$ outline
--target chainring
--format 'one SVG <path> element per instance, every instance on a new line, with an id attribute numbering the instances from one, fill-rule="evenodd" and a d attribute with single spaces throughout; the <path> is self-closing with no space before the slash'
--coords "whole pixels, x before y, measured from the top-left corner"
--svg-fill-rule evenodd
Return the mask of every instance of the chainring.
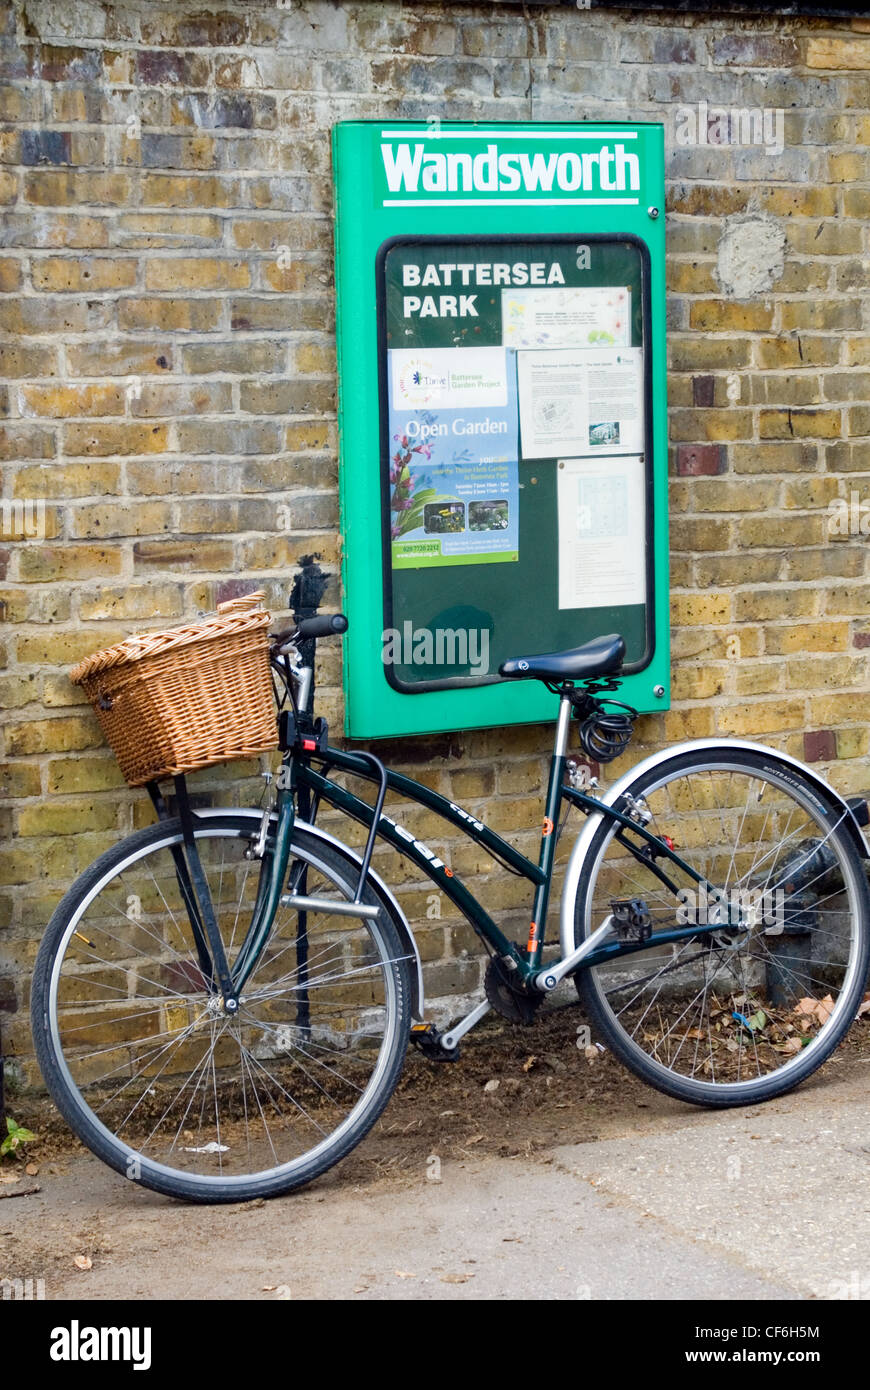
<path id="1" fill-rule="evenodd" d="M 485 972 L 484 981 L 485 994 L 489 1002 L 496 1011 L 511 1022 L 527 1025 L 532 1023 L 543 999 L 537 992 L 533 995 L 514 985 L 512 977 L 515 973 L 508 970 L 501 957 L 491 956 Z"/>

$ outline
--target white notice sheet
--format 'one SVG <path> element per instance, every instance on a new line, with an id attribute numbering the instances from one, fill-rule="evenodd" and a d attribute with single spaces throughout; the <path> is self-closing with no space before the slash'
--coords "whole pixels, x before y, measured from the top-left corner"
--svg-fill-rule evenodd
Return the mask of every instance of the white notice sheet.
<path id="1" fill-rule="evenodd" d="M 642 604 L 646 599 L 644 463 L 641 456 L 611 456 L 559 459 L 557 472 L 559 609 L 573 609 Z"/>
<path id="2" fill-rule="evenodd" d="M 502 340 L 505 347 L 522 349 L 540 347 L 555 349 L 569 347 L 597 347 L 627 345 L 630 341 L 631 319 L 631 290 L 624 287 L 593 287 L 533 288 L 508 288 L 502 291 Z"/>
<path id="3" fill-rule="evenodd" d="M 605 454 L 635 454 L 643 451 L 642 348 L 636 347 L 600 349 L 521 350 L 517 353 L 521 448 L 521 457 L 528 459 Z"/>

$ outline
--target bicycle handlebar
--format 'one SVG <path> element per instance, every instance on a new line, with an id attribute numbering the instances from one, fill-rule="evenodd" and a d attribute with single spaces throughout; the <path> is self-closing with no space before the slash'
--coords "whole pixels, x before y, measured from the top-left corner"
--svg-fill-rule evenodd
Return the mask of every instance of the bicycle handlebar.
<path id="1" fill-rule="evenodd" d="M 348 628 L 348 619 L 342 614 L 322 614 L 301 621 L 297 626 L 288 629 L 273 636 L 273 642 L 282 645 L 292 638 L 295 642 L 319 638 L 344 633 Z"/>

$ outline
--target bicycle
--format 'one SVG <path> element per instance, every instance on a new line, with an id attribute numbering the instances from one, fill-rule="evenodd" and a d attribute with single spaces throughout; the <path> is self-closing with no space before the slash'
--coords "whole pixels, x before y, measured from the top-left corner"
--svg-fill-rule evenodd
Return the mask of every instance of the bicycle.
<path id="1" fill-rule="evenodd" d="M 870 950 L 864 802 L 847 803 L 813 772 L 785 754 L 746 742 L 702 740 L 649 756 L 605 790 L 566 755 L 572 716 L 586 760 L 605 764 L 627 748 L 637 712 L 614 700 L 625 650 L 621 636 L 602 637 L 572 651 L 513 659 L 499 669 L 503 679 L 540 679 L 559 699 L 538 861 L 531 861 L 459 804 L 384 765 L 373 753 L 334 748 L 313 704 L 314 643 L 347 627 L 344 617 L 320 615 L 275 636 L 272 645 L 281 770 L 266 807 L 192 809 L 183 775 L 175 779 L 176 815 L 153 782 L 148 788 L 159 819 L 103 854 L 70 888 L 52 916 L 38 955 L 32 990 L 33 1037 L 45 1081 L 62 1115 L 90 1150 L 119 1172 L 151 1189 L 196 1202 L 237 1201 L 286 1193 L 324 1173 L 354 1149 L 380 1116 L 396 1084 L 410 1041 L 431 1059 L 455 1059 L 461 1038 L 491 1009 L 518 1023 L 530 1023 L 561 980 L 572 976 L 594 1036 L 645 1081 L 674 1098 L 710 1107 L 749 1104 L 781 1095 L 816 1070 L 843 1039 L 861 999 Z M 371 865 L 377 837 L 404 855 L 470 921 L 489 954 L 482 1001 L 444 1032 L 424 1021 L 420 954 L 396 896 Z M 533 901 L 527 940 L 511 942 L 450 865 L 382 810 L 388 789 L 435 813 L 529 883 Z M 564 873 L 558 956 L 550 958 L 545 929 L 560 822 L 573 806 L 587 817 Z M 316 824 L 323 804 L 352 817 L 369 831 L 360 853 Z M 371 804 L 335 778 L 359 778 L 376 792 Z"/>

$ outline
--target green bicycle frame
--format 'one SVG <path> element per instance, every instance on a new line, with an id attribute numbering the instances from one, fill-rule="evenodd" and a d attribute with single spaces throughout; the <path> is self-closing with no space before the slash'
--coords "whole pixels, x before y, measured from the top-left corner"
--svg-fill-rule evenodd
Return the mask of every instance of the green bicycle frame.
<path id="1" fill-rule="evenodd" d="M 534 863 L 478 819 L 442 795 L 401 774 L 387 771 L 387 789 L 433 811 L 535 887 L 529 939 L 524 950 L 508 939 L 451 867 L 389 816 L 381 814 L 376 833 L 421 869 L 469 921 L 475 931 L 499 954 L 515 961 L 521 980 L 529 983 L 540 970 L 557 837 L 555 830 L 564 799 L 588 813 L 601 813 L 655 848 L 657 858 L 666 858 L 699 885 L 710 886 L 675 850 L 624 813 L 564 784 L 564 757 L 555 756 L 551 768 L 538 862 Z M 352 754 L 330 747 L 310 757 L 322 763 L 323 771 L 315 770 L 308 758 L 299 761 L 296 771 L 300 782 L 309 786 L 315 798 L 324 800 L 371 829 L 373 809 L 357 795 L 331 781 L 327 773 L 337 769 L 372 781 L 372 768 Z M 645 943 L 618 942 L 590 954 L 583 962 L 583 967 L 623 954 L 721 928 L 725 922 L 708 927 L 678 927 L 654 933 Z M 668 881 L 652 860 L 644 858 L 642 862 Z M 623 842 L 636 857 L 641 851 L 626 838 Z"/>
<path id="2" fill-rule="evenodd" d="M 533 885 L 534 893 L 528 939 L 524 948 L 509 940 L 452 868 L 387 814 L 381 812 L 375 833 L 415 864 L 459 910 L 480 937 L 499 955 L 513 960 L 522 983 L 529 984 L 542 969 L 542 958 L 559 823 L 564 801 L 588 814 L 600 814 L 619 825 L 618 840 L 631 854 L 675 893 L 677 888 L 657 861 L 664 860 L 711 893 L 709 883 L 668 844 L 630 815 L 564 783 L 569 702 L 563 702 L 550 770 L 538 860 L 534 863 L 476 817 L 441 794 L 401 774 L 386 770 L 386 789 L 428 809 L 482 847 L 487 853 Z M 295 821 L 295 792 L 306 788 L 315 809 L 322 800 L 361 823 L 371 834 L 375 811 L 365 800 L 330 779 L 332 771 L 345 772 L 370 782 L 377 779 L 370 762 L 361 755 L 330 747 L 307 753 L 292 747 L 284 756 L 282 770 L 287 772 L 278 795 L 276 827 L 265 839 L 253 915 L 232 972 L 235 991 L 241 991 L 268 940 L 286 876 Z M 583 958 L 580 969 L 657 945 L 679 941 L 732 925 L 729 920 L 705 925 L 678 926 L 654 932 L 645 942 L 617 941 L 600 946 Z M 628 834 L 644 842 L 640 847 Z"/>

